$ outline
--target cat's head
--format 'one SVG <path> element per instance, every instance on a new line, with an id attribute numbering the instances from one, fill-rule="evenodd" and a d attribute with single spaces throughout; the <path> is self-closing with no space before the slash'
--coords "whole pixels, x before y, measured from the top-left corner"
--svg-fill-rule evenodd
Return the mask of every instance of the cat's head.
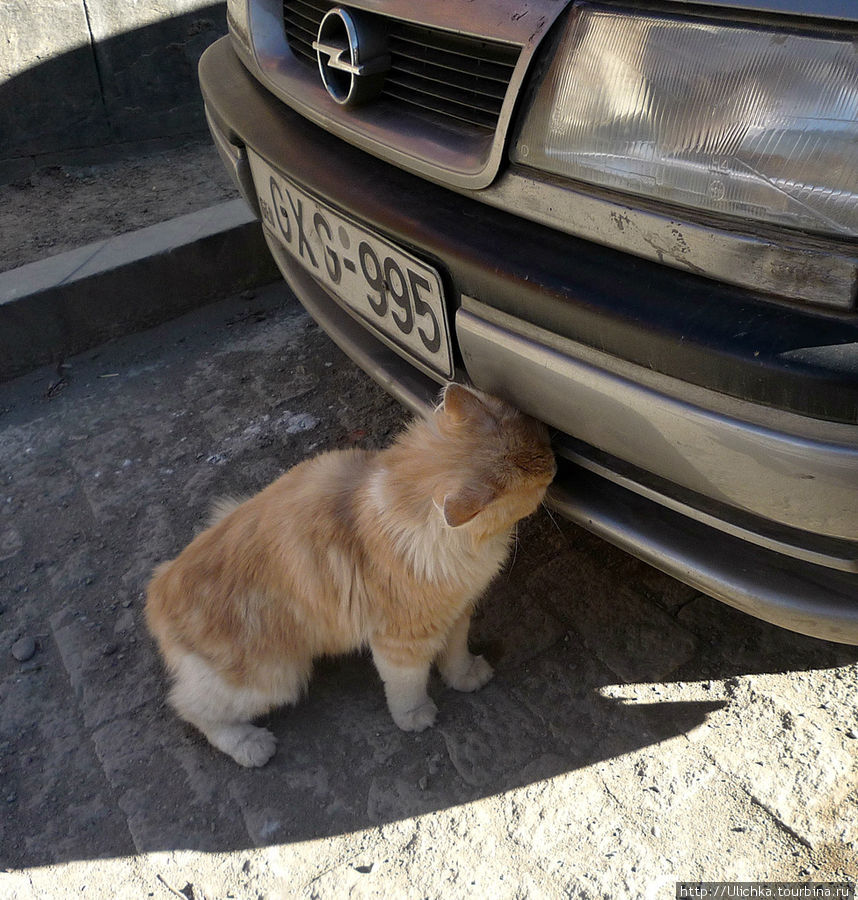
<path id="1" fill-rule="evenodd" d="M 487 534 L 500 532 L 535 510 L 543 499 L 547 487 L 556 473 L 556 465 L 546 426 L 497 398 L 456 384 L 448 384 L 435 414 L 437 428 L 448 447 L 449 458 L 455 465 L 446 484 L 440 484 L 434 499 L 449 527 L 460 527 L 472 522 L 472 528 Z"/>

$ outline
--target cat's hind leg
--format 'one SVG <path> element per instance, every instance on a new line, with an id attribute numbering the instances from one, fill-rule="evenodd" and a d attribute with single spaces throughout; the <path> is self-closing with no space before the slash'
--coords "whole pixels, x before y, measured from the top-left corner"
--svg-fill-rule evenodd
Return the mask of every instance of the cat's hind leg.
<path id="1" fill-rule="evenodd" d="M 174 683 L 168 700 L 179 715 L 202 732 L 212 745 L 230 756 L 242 766 L 253 767 L 264 765 L 276 751 L 276 738 L 269 730 L 252 724 L 250 720 L 266 712 L 274 706 L 297 701 L 306 683 L 306 675 L 296 671 L 291 679 L 288 673 L 281 677 L 275 689 L 266 691 L 250 687 L 237 687 L 230 684 L 210 665 L 198 655 L 190 652 L 181 651 L 170 654 L 169 664 L 174 676 Z"/>
<path id="2" fill-rule="evenodd" d="M 443 679 L 450 687 L 463 692 L 475 691 L 485 685 L 493 675 L 493 668 L 483 657 L 474 655 L 469 652 L 467 640 L 471 615 L 468 611 L 461 615 L 449 632 L 446 643 L 437 660 L 439 670 Z"/>
<path id="3" fill-rule="evenodd" d="M 264 765 L 273 755 L 276 749 L 276 738 L 268 729 L 253 725 L 249 722 L 233 723 L 196 721 L 191 723 L 199 728 L 212 745 L 230 756 L 239 764 L 246 767 L 258 767 Z"/>

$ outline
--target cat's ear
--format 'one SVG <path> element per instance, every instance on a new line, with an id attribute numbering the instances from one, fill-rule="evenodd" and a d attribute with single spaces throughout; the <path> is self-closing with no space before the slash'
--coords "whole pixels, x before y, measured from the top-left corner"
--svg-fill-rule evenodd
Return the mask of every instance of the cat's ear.
<path id="1" fill-rule="evenodd" d="M 457 527 L 465 524 L 470 521 L 491 503 L 497 495 L 496 491 L 488 485 L 466 485 L 454 494 L 445 495 L 442 509 L 446 523 L 451 527 Z"/>
<path id="2" fill-rule="evenodd" d="M 483 421 L 493 418 L 492 413 L 476 394 L 461 385 L 454 383 L 449 383 L 445 388 L 442 407 L 452 422 L 459 423 Z"/>

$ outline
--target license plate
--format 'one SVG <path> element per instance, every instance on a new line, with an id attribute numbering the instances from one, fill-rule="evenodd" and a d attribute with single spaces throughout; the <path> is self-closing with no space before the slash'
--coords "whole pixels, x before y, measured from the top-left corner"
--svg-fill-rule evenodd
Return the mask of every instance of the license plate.
<path id="1" fill-rule="evenodd" d="M 401 353 L 416 360 L 447 379 L 453 376 L 451 347 L 442 284 L 437 271 L 407 252 L 335 211 L 271 168 L 265 161 L 251 153 L 250 161 L 264 226 L 295 260 L 320 281 L 336 299 Z"/>

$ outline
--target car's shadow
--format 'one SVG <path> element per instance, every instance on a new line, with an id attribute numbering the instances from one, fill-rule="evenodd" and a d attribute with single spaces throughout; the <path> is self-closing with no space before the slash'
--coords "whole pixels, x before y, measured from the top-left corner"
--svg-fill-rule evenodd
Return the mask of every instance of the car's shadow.
<path id="1" fill-rule="evenodd" d="M 625 754 L 694 730 L 725 705 L 723 696 L 706 699 L 709 683 L 751 673 L 823 669 L 858 661 L 858 650 L 787 633 L 702 597 L 573 526 L 542 514 L 522 526 L 517 559 L 491 590 L 472 627 L 472 645 L 496 664 L 496 678 L 477 694 L 457 694 L 434 676 L 430 690 L 440 709 L 435 728 L 420 734 L 403 734 L 391 721 L 372 662 L 366 655 L 323 661 L 318 665 L 307 698 L 296 707 L 272 713 L 264 723 L 278 736 L 278 752 L 265 768 L 247 772 L 209 746 L 158 701 L 141 710 L 152 751 L 145 764 L 150 785 L 147 829 L 134 836 L 149 850 L 176 846 L 223 850 L 231 847 L 232 817 L 239 817 L 255 845 L 299 841 L 341 834 L 474 801 Z M 626 698 L 628 687 L 662 683 L 700 683 L 694 700 Z"/>
<path id="2" fill-rule="evenodd" d="M 2 865 L 15 868 L 160 850 L 226 851 L 340 835 L 489 797 L 690 734 L 733 700 L 727 685 L 739 675 L 833 670 L 858 661 L 858 650 L 791 634 L 708 600 L 567 522 L 554 522 L 544 510 L 520 526 L 515 558 L 487 593 L 472 626 L 471 643 L 496 665 L 495 678 L 477 694 L 456 693 L 434 676 L 429 690 L 440 708 L 436 727 L 419 734 L 402 733 L 389 718 L 379 678 L 366 654 L 319 662 L 305 701 L 266 717 L 279 742 L 275 757 L 262 769 L 244 770 L 174 716 L 165 703 L 165 675 L 142 618 L 142 591 L 154 564 L 175 554 L 190 538 L 214 495 L 254 491 L 295 460 L 324 446 L 386 440 L 404 416 L 399 408 L 342 357 L 299 308 L 277 296 L 264 309 L 231 300 L 79 359 L 60 398 L 33 404 L 28 398 L 40 375 L 0 391 L 0 463 L 6 464 L 0 534 L 19 540 L 3 564 L 3 640 L 34 633 L 41 649 L 30 663 L 0 658 L 0 764 L 3 774 Z M 296 411 L 319 423 L 316 429 L 283 436 Z"/>

